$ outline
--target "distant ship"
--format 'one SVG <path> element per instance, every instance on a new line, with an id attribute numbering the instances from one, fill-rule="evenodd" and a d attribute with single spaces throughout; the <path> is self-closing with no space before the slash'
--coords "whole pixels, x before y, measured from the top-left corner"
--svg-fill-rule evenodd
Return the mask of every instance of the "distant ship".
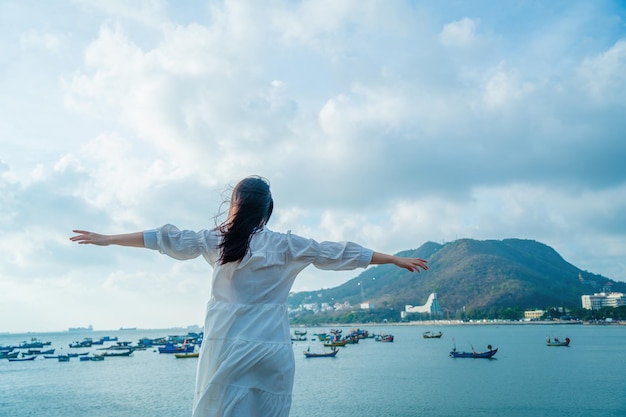
<path id="1" fill-rule="evenodd" d="M 122 327 L 121 326 L 120 331 L 126 331 L 135 330 L 138 328 L 134 327 Z"/>
<path id="2" fill-rule="evenodd" d="M 93 331 L 93 327 L 94 326 L 90 325 L 87 327 L 72 327 L 68 328 L 69 333 L 70 332 L 87 331 Z"/>

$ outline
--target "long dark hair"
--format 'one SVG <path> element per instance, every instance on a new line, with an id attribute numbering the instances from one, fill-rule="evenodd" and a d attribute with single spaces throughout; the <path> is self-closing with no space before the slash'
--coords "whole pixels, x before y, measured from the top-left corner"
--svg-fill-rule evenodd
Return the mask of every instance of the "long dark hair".
<path id="1" fill-rule="evenodd" d="M 273 210 L 273 201 L 270 190 L 269 182 L 264 178 L 257 176 L 251 176 L 240 181 L 233 190 L 231 201 L 231 207 L 235 206 L 236 210 L 235 214 L 217 227 L 224 237 L 219 246 L 221 252 L 220 257 L 220 264 L 242 261 L 248 250 L 251 237 L 268 222 Z"/>

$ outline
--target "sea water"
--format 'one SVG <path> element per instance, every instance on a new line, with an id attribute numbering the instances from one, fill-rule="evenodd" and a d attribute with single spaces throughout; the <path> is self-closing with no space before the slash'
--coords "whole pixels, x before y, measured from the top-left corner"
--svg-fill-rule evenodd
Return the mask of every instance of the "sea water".
<path id="1" fill-rule="evenodd" d="M 368 417 L 403 416 L 569 416 L 626 416 L 626 326 L 548 325 L 438 325 L 427 326 L 361 326 L 371 333 L 392 333 L 395 338 L 394 343 L 384 343 L 369 339 L 341 348 L 336 358 L 304 358 L 303 351 L 323 352 L 326 348 L 312 334 L 331 330 L 327 328 L 307 328 L 307 341 L 294 342 L 293 347 L 296 359 L 296 374 L 291 417 L 343 417 L 353 415 Z M 155 347 L 136 352 L 130 357 L 108 357 L 102 362 L 83 361 L 73 358 L 68 362 L 40 358 L 26 362 L 0 361 L 0 416 L 65 417 L 181 417 L 190 415 L 195 377 L 196 359 L 177 359 L 171 354 L 160 354 Z M 0 335 L 0 345 L 17 345 L 34 337 L 52 343 L 55 353 L 84 352 L 98 353 L 97 347 L 70 350 L 69 343 L 88 337 L 117 336 L 120 341 L 136 342 L 143 337 L 153 338 L 185 334 L 182 329 L 96 332 L 71 332 Z M 462 351 L 485 351 L 489 344 L 500 349 L 493 359 L 450 358 L 449 353 L 453 346 Z M 571 338 L 570 347 L 547 347 L 545 342 L 546 337 Z M 421 334 L 427 330 L 444 332 L 441 339 L 424 339 Z M 345 334 L 351 327 L 343 327 Z"/>

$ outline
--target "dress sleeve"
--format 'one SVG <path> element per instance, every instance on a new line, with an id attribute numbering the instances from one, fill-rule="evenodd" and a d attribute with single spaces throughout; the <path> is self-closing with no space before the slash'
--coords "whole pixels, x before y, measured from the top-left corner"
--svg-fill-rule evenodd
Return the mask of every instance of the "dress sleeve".
<path id="1" fill-rule="evenodd" d="M 146 248 L 156 250 L 175 259 L 182 260 L 192 259 L 202 255 L 212 266 L 217 256 L 218 246 L 218 236 L 214 231 L 204 230 L 197 231 L 187 230 L 180 230 L 172 225 L 168 224 L 158 228 L 144 231 L 144 244 Z"/>
<path id="2" fill-rule="evenodd" d="M 316 268 L 326 270 L 349 270 L 359 268 L 366 268 L 371 262 L 373 251 L 358 244 L 346 241 L 340 242 L 329 242 L 327 241 L 319 243 L 312 239 L 303 238 L 289 233 L 288 238 L 289 250 L 290 254 L 294 259 L 313 264 Z"/>

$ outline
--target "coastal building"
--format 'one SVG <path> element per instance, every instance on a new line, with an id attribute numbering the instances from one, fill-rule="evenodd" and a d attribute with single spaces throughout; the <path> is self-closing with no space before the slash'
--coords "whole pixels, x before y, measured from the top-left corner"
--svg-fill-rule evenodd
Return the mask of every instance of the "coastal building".
<path id="1" fill-rule="evenodd" d="M 360 304 L 360 308 L 363 310 L 372 310 L 374 309 L 374 305 L 372 302 L 368 301 L 367 301 Z"/>
<path id="2" fill-rule="evenodd" d="M 527 320 L 537 320 L 542 318 L 545 313 L 545 310 L 530 310 L 524 312 L 524 319 Z"/>
<path id="3" fill-rule="evenodd" d="M 348 302 L 340 303 L 339 304 L 338 302 L 333 305 L 334 310 L 346 310 L 351 308 L 351 306 Z"/>
<path id="4" fill-rule="evenodd" d="M 582 295 L 582 308 L 590 310 L 597 310 L 601 309 L 605 307 L 617 307 L 626 305 L 626 298 L 623 293 L 611 292 L 603 292 L 599 293 L 595 293 L 594 295 Z"/>
<path id="5" fill-rule="evenodd" d="M 401 312 L 401 317 L 404 318 L 409 314 L 420 313 L 425 313 L 435 317 L 444 315 L 443 314 L 442 310 L 437 300 L 437 293 L 431 293 L 428 298 L 427 302 L 423 305 L 419 306 L 405 305 L 405 311 Z"/>

